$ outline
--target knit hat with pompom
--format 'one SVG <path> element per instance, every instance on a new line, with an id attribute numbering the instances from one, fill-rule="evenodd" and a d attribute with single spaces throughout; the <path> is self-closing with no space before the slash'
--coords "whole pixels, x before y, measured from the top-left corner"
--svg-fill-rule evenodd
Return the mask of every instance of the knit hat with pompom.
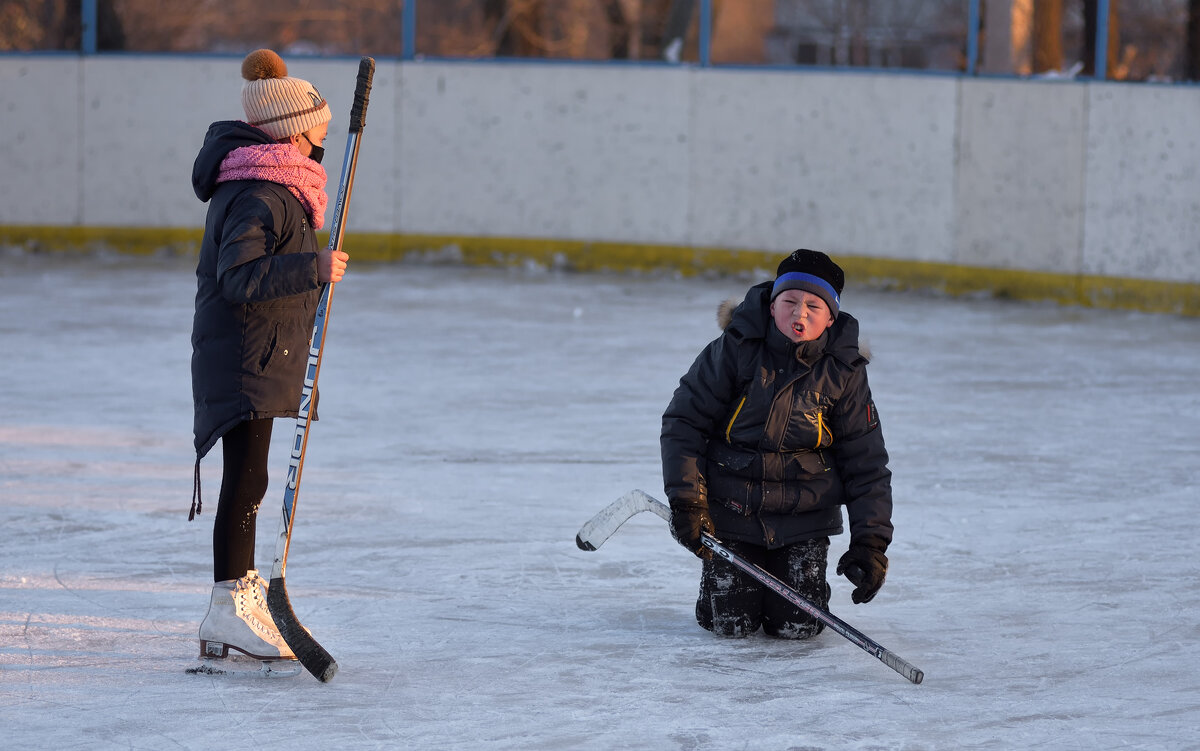
<path id="1" fill-rule="evenodd" d="M 302 79 L 287 76 L 287 66 L 277 53 L 268 49 L 260 49 L 249 54 L 243 61 L 241 72 L 244 79 L 241 98 L 248 123 L 261 129 L 277 140 L 305 132 L 332 119 L 331 111 L 326 101 L 312 84 Z"/>

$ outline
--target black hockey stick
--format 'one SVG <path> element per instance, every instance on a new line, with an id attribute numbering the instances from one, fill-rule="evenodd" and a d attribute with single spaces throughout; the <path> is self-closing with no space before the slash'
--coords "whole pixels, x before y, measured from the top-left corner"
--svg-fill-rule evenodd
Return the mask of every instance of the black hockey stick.
<path id="1" fill-rule="evenodd" d="M 326 333 L 330 303 L 334 284 L 324 285 L 316 313 L 297 420 L 292 442 L 280 527 L 267 595 L 269 611 L 284 640 L 303 666 L 320 681 L 327 682 L 336 674 L 338 666 L 334 659 L 299 622 L 292 608 L 285 585 L 285 571 L 308 433 L 309 416 L 320 367 L 322 349 Z M 364 56 L 360 61 L 350 119 L 348 140 L 341 173 L 328 246 L 329 250 L 339 250 L 344 234 L 344 222 L 352 188 L 357 163 L 361 132 L 365 125 L 365 118 L 375 65 L 374 59 Z"/>
<path id="2" fill-rule="evenodd" d="M 775 576 L 731 551 L 712 535 L 703 533 L 702 543 L 720 557 L 749 575 L 791 603 L 878 659 L 914 684 L 921 684 L 924 675 L 922 671 L 868 637 L 836 616 L 815 605 Z M 595 550 L 630 517 L 643 511 L 650 511 L 669 522 L 671 511 L 666 505 L 640 490 L 634 490 L 608 506 L 582 527 L 576 539 L 577 546 L 584 550 Z"/>

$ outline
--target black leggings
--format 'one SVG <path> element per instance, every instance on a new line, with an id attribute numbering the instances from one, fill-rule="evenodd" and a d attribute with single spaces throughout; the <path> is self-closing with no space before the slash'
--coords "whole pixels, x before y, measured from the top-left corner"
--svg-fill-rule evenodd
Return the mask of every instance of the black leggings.
<path id="1" fill-rule="evenodd" d="M 223 463 L 222 481 L 213 532 L 214 582 L 242 578 L 249 569 L 256 568 L 254 564 L 256 521 L 257 513 L 268 487 L 267 465 L 273 422 L 272 418 L 241 422 L 222 437 Z"/>

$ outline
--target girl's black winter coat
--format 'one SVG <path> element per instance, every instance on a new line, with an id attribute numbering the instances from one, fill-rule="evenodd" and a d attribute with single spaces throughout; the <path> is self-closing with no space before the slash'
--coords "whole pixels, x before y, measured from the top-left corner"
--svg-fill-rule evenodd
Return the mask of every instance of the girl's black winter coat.
<path id="1" fill-rule="evenodd" d="M 682 379 L 664 415 L 661 442 L 665 489 L 669 498 L 707 501 L 719 539 L 738 540 L 776 548 L 806 539 L 842 533 L 841 505 L 847 508 L 852 538 L 876 537 L 886 544 L 892 539 L 890 474 L 884 440 L 865 371 L 867 359 L 859 350 L 859 323 L 844 310 L 820 340 L 795 344 L 777 329 L 769 311 L 771 281 L 752 287 L 721 335 L 704 349 Z"/>
<path id="2" fill-rule="evenodd" d="M 242 420 L 297 416 L 312 328 L 320 293 L 317 270 L 318 242 L 301 202 L 283 185 L 261 181 L 216 182 L 221 162 L 231 150 L 246 145 L 275 143 L 267 134 L 243 122 L 230 121 L 211 124 L 194 165 L 192 181 L 197 197 L 210 202 L 197 268 L 197 290 L 192 338 L 192 370 L 195 448 L 202 458 L 227 431 Z"/>

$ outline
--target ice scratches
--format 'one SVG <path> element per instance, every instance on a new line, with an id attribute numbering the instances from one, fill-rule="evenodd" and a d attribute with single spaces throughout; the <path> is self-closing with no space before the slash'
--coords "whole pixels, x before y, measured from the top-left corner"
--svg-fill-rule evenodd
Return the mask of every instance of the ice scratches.
<path id="1" fill-rule="evenodd" d="M 167 633 L 172 633 L 177 629 L 183 630 L 193 625 L 189 622 L 157 619 L 151 621 L 145 618 L 91 616 L 80 614 L 58 614 L 41 612 L 27 613 L 0 612 L 0 626 L 20 624 L 24 624 L 28 627 L 55 629 L 76 629 L 82 631 L 101 631 L 113 633 L 144 632 L 149 624 L 154 624 L 156 630 L 161 631 L 168 628 Z"/>
<path id="2" fill-rule="evenodd" d="M 753 662 L 732 662 L 723 655 L 715 657 L 702 657 L 691 655 L 681 657 L 677 661 L 678 666 L 701 671 L 707 675 L 749 678 L 745 685 L 750 685 L 757 682 L 764 677 L 760 667 Z"/>
<path id="3" fill-rule="evenodd" d="M 0 444 L 12 444 L 24 447 L 33 446 L 80 447 L 91 446 L 108 449 L 117 448 L 132 448 L 159 445 L 167 442 L 167 438 L 152 440 L 146 433 L 112 426 L 99 427 L 32 425 L 1 425 L 0 430 Z"/>
<path id="4" fill-rule="evenodd" d="M 690 732 L 679 732 L 673 733 L 668 736 L 672 742 L 678 744 L 677 748 L 681 751 L 700 751 L 704 749 L 712 748 L 714 743 L 711 735 L 706 732 L 700 731 L 692 731 Z"/>
<path id="5" fill-rule="evenodd" d="M 644 580 L 652 578 L 658 572 L 654 565 L 645 562 L 635 561 L 617 561 L 606 561 L 588 574 L 590 578 L 605 580 L 624 580 L 633 579 Z"/>
<path id="6" fill-rule="evenodd" d="M 669 607 L 639 606 L 638 608 L 620 613 L 615 625 L 627 631 L 655 634 L 666 632 L 678 627 L 683 620 L 683 615 L 680 608 L 673 606 Z"/>
<path id="7" fill-rule="evenodd" d="M 642 458 L 621 456 L 610 453 L 603 456 L 569 456 L 556 451 L 532 452 L 505 452 L 473 451 L 469 454 L 453 454 L 440 456 L 441 461 L 452 464 L 492 464 L 515 465 L 540 464 L 565 465 L 625 465 Z"/>

